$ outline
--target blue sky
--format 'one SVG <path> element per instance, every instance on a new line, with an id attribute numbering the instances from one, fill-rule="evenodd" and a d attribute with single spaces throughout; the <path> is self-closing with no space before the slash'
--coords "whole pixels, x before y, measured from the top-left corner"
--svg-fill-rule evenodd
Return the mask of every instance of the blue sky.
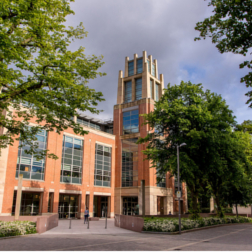
<path id="1" fill-rule="evenodd" d="M 195 83 L 202 83 L 204 88 L 222 95 L 236 116 L 238 123 L 251 119 L 252 110 L 245 104 L 247 100 L 245 93 L 249 90 L 244 83 L 240 83 L 240 78 L 247 73 L 248 69 L 239 69 L 239 64 L 245 60 L 243 56 L 230 53 L 220 54 L 210 38 L 198 41 L 193 41 L 199 34 L 194 28 L 197 22 L 211 15 L 212 9 L 208 6 L 208 1 L 200 0 L 187 1 L 183 0 L 76 0 L 70 5 L 76 14 L 68 17 L 66 25 L 76 26 L 82 21 L 89 36 L 81 40 L 75 42 L 70 46 L 71 50 L 75 50 L 80 46 L 85 46 L 87 55 L 104 55 L 105 65 L 100 69 L 108 75 L 90 81 L 89 86 L 103 93 L 106 101 L 99 104 L 98 108 L 105 110 L 99 115 L 94 115 L 95 118 L 106 119 L 113 118 L 113 107 L 116 103 L 118 74 L 120 70 L 124 70 L 125 56 L 133 57 L 134 53 L 142 56 L 142 51 L 146 50 L 147 54 L 158 60 L 158 72 L 164 74 L 165 87 L 168 83 L 179 84 L 181 80 Z"/>

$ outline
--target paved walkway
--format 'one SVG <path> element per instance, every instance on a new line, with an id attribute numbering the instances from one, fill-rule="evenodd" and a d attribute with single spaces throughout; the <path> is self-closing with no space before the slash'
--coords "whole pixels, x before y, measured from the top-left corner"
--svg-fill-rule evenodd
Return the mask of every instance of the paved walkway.
<path id="1" fill-rule="evenodd" d="M 114 226 L 114 219 L 107 219 L 107 229 L 105 229 L 105 219 L 101 219 L 98 221 L 90 221 L 89 224 L 89 229 L 87 229 L 88 225 L 84 224 L 84 220 L 79 220 L 73 219 L 75 220 L 71 220 L 71 229 L 69 228 L 70 224 L 70 220 L 59 220 L 59 222 L 58 227 L 56 227 L 46 232 L 41 234 L 42 235 L 53 235 L 74 234 L 130 234 L 135 233 L 135 232 L 124 229 L 119 228 Z"/>
<path id="2" fill-rule="evenodd" d="M 69 231 L 68 221 L 60 221 L 61 230 L 53 229 L 41 235 L 38 234 L 34 235 L 0 240 L 0 250 L 9 251 L 34 251 L 38 250 L 63 251 L 63 250 L 70 251 L 76 250 L 77 251 L 132 251 L 136 250 L 145 251 L 165 251 L 169 250 L 204 251 L 204 250 L 217 251 L 225 250 L 232 251 L 236 250 L 241 251 L 247 250 L 252 251 L 252 225 L 244 224 L 223 226 L 177 235 L 151 234 L 133 232 L 117 228 L 113 226 L 113 220 L 109 220 L 107 230 L 103 230 L 102 224 L 105 224 L 103 220 L 96 222 L 90 222 L 90 228 L 88 232 L 82 226 L 80 221 L 73 222 L 73 229 Z"/>

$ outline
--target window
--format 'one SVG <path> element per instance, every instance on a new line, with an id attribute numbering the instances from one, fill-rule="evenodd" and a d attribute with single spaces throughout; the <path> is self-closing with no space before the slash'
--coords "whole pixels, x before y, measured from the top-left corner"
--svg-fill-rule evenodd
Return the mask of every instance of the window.
<path id="1" fill-rule="evenodd" d="M 135 133 L 139 132 L 139 117 L 138 110 L 131 110 L 133 111 L 123 112 L 123 134 L 128 134 Z"/>
<path id="2" fill-rule="evenodd" d="M 23 174 L 23 178 L 25 179 L 40 180 L 44 180 L 44 179 L 45 157 L 41 160 L 36 159 L 33 155 L 27 154 L 26 155 L 25 150 L 29 150 L 31 148 L 28 146 L 24 146 L 18 149 L 18 156 L 16 170 L 16 178 L 20 175 L 18 174 Z M 36 142 L 40 148 L 37 150 L 46 150 L 47 146 L 47 132 L 44 130 L 40 130 L 36 135 L 37 141 L 32 142 L 35 144 Z M 20 144 L 21 146 L 21 141 Z"/>
<path id="3" fill-rule="evenodd" d="M 158 101 L 159 99 L 159 84 L 155 83 L 155 90 L 156 96 L 155 97 L 155 101 Z"/>
<path id="4" fill-rule="evenodd" d="M 140 100 L 142 97 L 142 78 L 138 78 L 140 79 L 136 79 L 135 90 L 135 98 L 136 100 Z"/>
<path id="5" fill-rule="evenodd" d="M 127 187 L 138 186 L 138 145 L 136 144 L 137 138 L 131 138 L 133 139 L 122 140 L 122 187 Z"/>
<path id="6" fill-rule="evenodd" d="M 83 147 L 83 141 L 79 139 L 71 138 L 73 137 L 64 136 L 63 140 L 62 153 L 62 160 L 61 171 L 60 182 L 77 184 L 81 184 L 82 172 Z"/>
<path id="7" fill-rule="evenodd" d="M 125 103 L 133 101 L 132 100 L 132 82 L 130 81 L 126 82 L 125 83 L 125 97 L 124 101 Z"/>
<path id="8" fill-rule="evenodd" d="M 153 93 L 154 90 L 153 85 L 153 81 L 154 80 L 150 79 L 150 95 L 151 99 L 154 99 L 154 93 L 153 95 L 154 91 Z"/>
<path id="9" fill-rule="evenodd" d="M 156 69 L 154 64 L 152 64 L 152 74 L 155 78 L 156 76 Z"/>
<path id="10" fill-rule="evenodd" d="M 143 59 L 141 58 L 142 59 L 137 59 L 137 74 L 144 72 L 143 71 Z"/>
<path id="11" fill-rule="evenodd" d="M 99 144 L 96 144 L 95 167 L 94 181 L 94 185 L 99 186 L 105 186 L 110 187 L 111 179 L 111 147 L 104 146 Z"/>
<path id="12" fill-rule="evenodd" d="M 130 76 L 134 75 L 134 61 L 130 61 L 129 63 L 128 61 L 128 76 Z"/>
<path id="13" fill-rule="evenodd" d="M 156 176 L 157 178 L 157 187 L 167 188 L 166 187 L 166 175 L 159 172 L 157 168 Z"/>

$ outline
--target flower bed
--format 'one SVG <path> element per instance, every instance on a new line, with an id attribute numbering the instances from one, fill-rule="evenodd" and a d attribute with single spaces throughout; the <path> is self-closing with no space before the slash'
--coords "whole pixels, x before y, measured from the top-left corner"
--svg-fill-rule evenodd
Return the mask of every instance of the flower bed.
<path id="1" fill-rule="evenodd" d="M 0 221 L 0 237 L 4 237 L 21 235 L 28 234 L 36 233 L 36 223 L 28 221 L 11 221 L 7 222 L 3 221 Z"/>
<path id="2" fill-rule="evenodd" d="M 208 218 L 200 218 L 196 220 L 192 220 L 187 218 L 182 218 L 181 221 L 181 230 L 185 230 L 203 227 L 221 224 L 238 223 L 245 223 L 252 222 L 252 218 L 242 217 L 230 217 L 220 218 L 214 217 L 210 217 Z M 144 218 L 144 225 L 143 229 L 144 231 L 165 232 L 174 232 L 179 231 L 179 222 L 178 218 L 153 218 L 149 217 L 151 218 Z"/>

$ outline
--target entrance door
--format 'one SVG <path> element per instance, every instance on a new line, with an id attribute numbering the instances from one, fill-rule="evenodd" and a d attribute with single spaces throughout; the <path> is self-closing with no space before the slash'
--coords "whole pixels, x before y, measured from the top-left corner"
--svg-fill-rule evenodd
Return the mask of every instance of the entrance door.
<path id="1" fill-rule="evenodd" d="M 58 211 L 59 215 L 59 218 L 77 218 L 78 212 L 78 195 L 72 195 L 60 194 L 59 205 Z"/>
<path id="2" fill-rule="evenodd" d="M 106 214 L 108 206 L 108 197 L 101 197 L 101 210 L 100 217 L 106 217 Z"/>
<path id="3" fill-rule="evenodd" d="M 157 196 L 157 214 L 162 215 L 164 215 L 164 197 Z"/>
<path id="4" fill-rule="evenodd" d="M 160 215 L 164 215 L 164 197 L 160 197 Z"/>

